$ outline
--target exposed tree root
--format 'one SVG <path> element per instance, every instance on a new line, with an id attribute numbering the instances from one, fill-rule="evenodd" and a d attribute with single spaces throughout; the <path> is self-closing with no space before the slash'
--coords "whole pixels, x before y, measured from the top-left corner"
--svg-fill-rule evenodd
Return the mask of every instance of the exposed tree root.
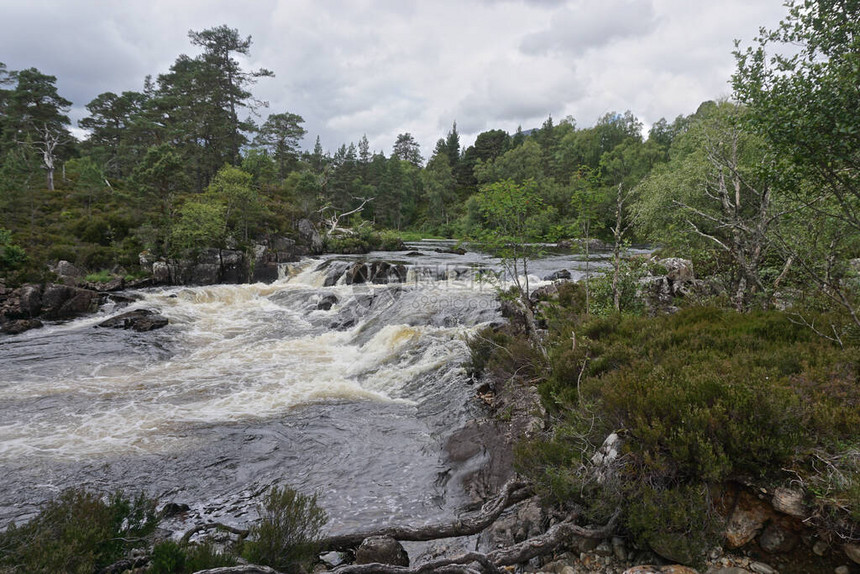
<path id="1" fill-rule="evenodd" d="M 569 520 L 556 524 L 543 534 L 534 537 L 513 546 L 496 550 L 489 553 L 470 552 L 453 558 L 448 558 L 431 561 L 414 567 L 404 567 L 379 564 L 347 565 L 333 570 L 338 574 L 419 574 L 459 572 L 490 574 L 498 574 L 502 567 L 526 562 L 532 558 L 552 553 L 570 542 L 572 537 L 593 538 L 605 538 L 613 533 L 620 513 L 618 513 L 604 526 L 592 529 L 581 527 Z"/>

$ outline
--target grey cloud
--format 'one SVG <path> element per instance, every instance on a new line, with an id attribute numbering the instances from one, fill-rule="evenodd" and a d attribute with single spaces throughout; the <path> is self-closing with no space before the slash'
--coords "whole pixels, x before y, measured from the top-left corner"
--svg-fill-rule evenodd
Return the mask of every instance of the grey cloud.
<path id="1" fill-rule="evenodd" d="M 582 2 L 568 6 L 555 14 L 548 28 L 528 35 L 522 41 L 521 49 L 525 54 L 536 55 L 556 52 L 566 54 L 577 54 L 606 45 L 618 39 L 644 35 L 651 31 L 656 21 L 654 7 L 650 1 L 634 0 L 606 0 L 598 5 Z"/>

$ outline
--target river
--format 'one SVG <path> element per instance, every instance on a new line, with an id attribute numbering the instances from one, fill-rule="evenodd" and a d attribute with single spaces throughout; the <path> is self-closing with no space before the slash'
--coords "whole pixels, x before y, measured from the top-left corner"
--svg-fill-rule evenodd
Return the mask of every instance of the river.
<path id="1" fill-rule="evenodd" d="M 187 523 L 210 519 L 242 526 L 255 517 L 255 502 L 271 485 L 288 485 L 304 493 L 317 492 L 333 533 L 404 520 L 414 524 L 450 518 L 465 502 L 459 482 L 463 475 L 486 462 L 486 452 L 455 464 L 447 459 L 443 446 L 454 431 L 483 413 L 462 364 L 469 358 L 465 339 L 479 327 L 499 319 L 495 285 L 481 280 L 481 270 L 498 269 L 498 262 L 476 251 L 461 255 L 435 252 L 444 243 L 411 243 L 410 252 L 376 253 L 361 257 L 328 256 L 305 260 L 284 269 L 284 278 L 272 284 L 155 288 L 130 293 L 137 301 L 122 309 L 106 307 L 96 315 L 0 339 L 0 526 L 31 517 L 41 502 L 74 485 L 104 491 L 145 492 L 161 501 L 188 505 Z M 147 333 L 96 328 L 107 316 L 138 308 L 153 309 L 169 319 L 168 327 Z M 533 262 L 532 286 L 540 285 L 544 276 L 563 267 L 580 277 L 585 262 L 572 255 L 555 255 Z M 359 259 L 387 273 L 388 282 L 347 284 L 346 273 Z"/>

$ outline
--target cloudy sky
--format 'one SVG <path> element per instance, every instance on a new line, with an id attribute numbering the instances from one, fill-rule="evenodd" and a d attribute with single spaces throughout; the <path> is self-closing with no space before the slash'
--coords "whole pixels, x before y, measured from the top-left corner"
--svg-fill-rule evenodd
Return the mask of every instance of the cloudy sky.
<path id="1" fill-rule="evenodd" d="M 761 25 L 772 29 L 786 13 L 780 0 L 422 0 L 0 0 L 0 60 L 11 70 L 33 67 L 56 77 L 60 94 L 73 102 L 72 122 L 86 116 L 85 105 L 101 92 L 141 91 L 145 76 L 165 73 L 179 54 L 196 55 L 186 33 L 225 24 L 252 38 L 251 57 L 241 60 L 246 70 L 264 67 L 273 71 L 276 77 L 261 79 L 252 91 L 270 105 L 266 113 L 289 111 L 303 116 L 308 134 L 303 145 L 310 148 L 318 134 L 325 150 L 368 136 L 372 148 L 389 154 L 397 133 L 410 132 L 417 138 L 425 158 L 456 121 L 464 145 L 485 129 L 537 128 L 551 114 L 556 121 L 571 115 L 581 127 L 592 125 L 605 112 L 630 110 L 648 126 L 660 118 L 692 113 L 703 100 L 729 96 L 735 38 L 749 44 Z"/>

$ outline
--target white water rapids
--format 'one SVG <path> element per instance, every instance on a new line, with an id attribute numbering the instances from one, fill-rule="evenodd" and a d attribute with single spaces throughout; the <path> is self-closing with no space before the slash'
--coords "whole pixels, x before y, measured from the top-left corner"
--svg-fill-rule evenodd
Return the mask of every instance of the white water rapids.
<path id="1" fill-rule="evenodd" d="M 470 266 L 492 264 L 487 257 L 470 254 L 464 258 L 423 253 L 419 259 L 401 260 L 405 283 L 346 285 L 342 273 L 351 261 L 305 260 L 275 284 L 157 288 L 136 292 L 137 300 L 126 308 L 105 309 L 97 315 L 0 339 L 0 526 L 30 517 L 42 502 L 68 487 L 81 486 L 102 491 L 144 492 L 165 502 L 186 503 L 192 508 L 188 520 L 214 520 L 242 524 L 253 518 L 259 494 L 272 485 L 289 485 L 305 493 L 318 492 L 334 532 L 407 518 L 414 523 L 452 516 L 464 501 L 457 478 L 487 461 L 485 452 L 457 465 L 447 460 L 443 446 L 453 432 L 480 414 L 462 365 L 469 358 L 465 338 L 482 325 L 499 319 L 494 286 L 479 282 Z M 137 308 L 151 309 L 170 319 L 168 327 L 147 333 L 97 328 L 107 316 Z M 568 258 L 545 269 L 577 266 Z"/>

